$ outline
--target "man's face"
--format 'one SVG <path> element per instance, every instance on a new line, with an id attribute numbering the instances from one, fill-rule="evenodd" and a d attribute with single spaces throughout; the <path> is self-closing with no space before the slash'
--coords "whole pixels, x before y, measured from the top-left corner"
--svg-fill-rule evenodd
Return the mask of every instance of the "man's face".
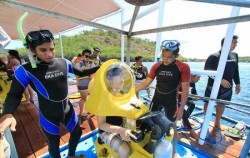
<path id="1" fill-rule="evenodd" d="M 100 54 L 99 53 L 98 51 L 93 51 L 93 56 L 96 57 Z"/>
<path id="2" fill-rule="evenodd" d="M 232 51 L 236 48 L 237 44 L 237 39 L 233 39 L 231 44 L 230 51 Z"/>
<path id="3" fill-rule="evenodd" d="M 136 61 L 136 65 L 142 65 L 143 59 L 144 58 L 140 58 L 140 59 Z"/>
<path id="4" fill-rule="evenodd" d="M 166 50 L 162 50 L 162 60 L 164 64 L 165 65 L 169 65 L 173 63 L 176 59 L 176 55 L 174 55 L 172 51 Z"/>
<path id="5" fill-rule="evenodd" d="M 50 63 L 55 57 L 55 50 L 54 43 L 52 42 L 46 42 L 41 45 L 38 45 L 35 49 L 35 53 L 37 57 L 38 58 L 42 61 L 48 63 Z"/>
<path id="6" fill-rule="evenodd" d="M 198 75 L 193 75 L 195 76 L 191 76 L 191 81 L 192 83 L 196 83 L 200 80 L 200 76 Z"/>
<path id="7" fill-rule="evenodd" d="M 85 53 L 83 56 L 83 61 L 89 61 L 90 55 L 90 53 Z"/>

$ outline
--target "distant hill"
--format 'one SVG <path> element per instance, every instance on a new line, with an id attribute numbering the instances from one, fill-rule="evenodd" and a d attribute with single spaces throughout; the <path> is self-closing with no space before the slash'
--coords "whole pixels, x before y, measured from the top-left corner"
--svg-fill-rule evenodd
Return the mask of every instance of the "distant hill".
<path id="1" fill-rule="evenodd" d="M 95 29 L 90 31 L 84 31 L 77 35 L 71 36 L 62 36 L 63 46 L 64 57 L 70 59 L 78 54 L 82 52 L 83 49 L 87 48 L 92 50 L 94 46 L 95 47 L 99 47 L 101 49 L 100 58 L 104 61 L 113 58 L 120 59 L 121 55 L 120 51 L 121 43 L 121 35 L 108 31 L 104 31 L 99 29 Z M 154 61 L 156 42 L 144 39 L 133 37 L 131 39 L 131 61 L 133 61 L 135 56 L 142 55 L 145 61 Z M 56 56 L 61 56 L 60 45 L 59 39 L 55 39 L 56 49 Z M 186 57 L 181 56 L 177 59 L 184 61 L 206 61 L 203 59 L 190 59 Z M 246 62 L 246 61 L 250 62 L 250 57 L 244 57 L 239 60 Z M 18 50 L 23 56 L 25 53 L 25 49 L 23 48 Z M 125 53 L 127 50 L 127 38 L 125 38 Z"/>
<path id="2" fill-rule="evenodd" d="M 62 36 L 63 46 L 64 57 L 70 59 L 78 54 L 82 52 L 83 49 L 87 48 L 92 50 L 94 46 L 95 47 L 99 47 L 101 49 L 100 58 L 104 61 L 113 58 L 120 59 L 121 55 L 120 51 L 121 45 L 121 35 L 109 31 L 105 31 L 97 29 L 90 31 L 84 31 L 77 35 L 71 36 Z M 139 55 L 143 56 L 145 61 L 153 61 L 155 52 L 156 43 L 152 41 L 133 37 L 131 39 L 131 61 L 133 61 L 135 56 Z M 55 39 L 56 49 L 56 54 L 57 56 L 61 56 L 60 46 L 59 39 Z M 25 54 L 25 49 L 23 48 L 18 50 L 21 54 Z M 127 50 L 127 40 L 125 37 L 125 53 Z"/>

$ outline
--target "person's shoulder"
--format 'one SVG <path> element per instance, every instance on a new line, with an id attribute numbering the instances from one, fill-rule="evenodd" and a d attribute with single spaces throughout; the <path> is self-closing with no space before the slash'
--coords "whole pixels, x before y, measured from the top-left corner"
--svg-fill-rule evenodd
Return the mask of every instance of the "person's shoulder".
<path id="1" fill-rule="evenodd" d="M 154 66 L 158 66 L 162 64 L 161 60 L 160 62 L 156 62 L 156 63 L 152 65 Z"/>
<path id="2" fill-rule="evenodd" d="M 233 55 L 238 55 L 238 53 L 234 52 L 229 52 Z"/>
<path id="3" fill-rule="evenodd" d="M 184 66 L 188 66 L 188 67 L 190 66 L 186 63 L 179 60 L 176 60 L 176 64 L 183 65 Z"/>
<path id="4" fill-rule="evenodd" d="M 220 53 L 222 52 L 218 51 L 216 52 L 215 52 L 209 55 L 211 56 L 208 57 L 218 57 L 222 54 Z"/>

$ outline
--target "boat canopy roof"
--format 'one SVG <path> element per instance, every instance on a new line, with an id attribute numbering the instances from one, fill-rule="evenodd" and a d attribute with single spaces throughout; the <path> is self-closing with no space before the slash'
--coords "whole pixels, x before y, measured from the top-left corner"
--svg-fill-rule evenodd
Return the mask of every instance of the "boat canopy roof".
<path id="1" fill-rule="evenodd" d="M 82 24 L 87 24 L 96 19 L 110 14 L 118 11 L 121 9 L 111 0 L 102 0 L 101 2 L 98 0 L 41 0 L 43 1 L 35 0 L 15 0 L 17 1 L 9 0 L 1 0 L 0 5 L 0 25 L 8 34 L 13 40 L 19 39 L 16 26 L 18 20 L 26 11 L 29 13 L 28 17 L 24 20 L 23 25 L 23 30 L 25 34 L 30 31 L 34 30 L 43 29 L 47 29 L 51 30 L 55 35 L 60 33 L 76 27 Z"/>
<path id="2" fill-rule="evenodd" d="M 123 6 L 118 6 L 114 0 L 102 0 L 102 3 L 98 0 L 51 0 L 36 1 L 32 0 L 0 0 L 0 24 L 2 28 L 6 31 L 13 41 L 19 38 L 17 31 L 16 26 L 18 19 L 25 13 L 23 12 L 28 12 L 29 14 L 27 18 L 23 23 L 23 30 L 25 34 L 30 31 L 34 30 L 43 29 L 47 29 L 51 30 L 53 34 L 58 34 L 69 31 L 84 25 L 106 30 L 130 36 L 134 36 L 139 35 L 183 29 L 217 25 L 234 23 L 241 22 L 250 21 L 250 15 L 246 15 L 221 19 L 210 20 L 192 23 L 182 24 L 173 26 L 161 27 L 151 29 L 134 31 L 133 30 L 134 21 L 142 15 L 138 14 L 140 7 L 140 5 L 135 6 L 133 17 L 129 20 L 130 26 L 128 31 L 123 30 L 93 22 L 94 21 L 107 16 L 115 14 L 121 11 Z M 236 6 L 250 8 L 250 1 L 240 0 L 190 0 L 188 1 L 211 3 L 233 6 Z M 147 14 L 159 6 L 159 0 L 143 0 L 139 2 L 145 2 L 145 4 L 151 4 L 151 11 L 149 8 L 148 13 L 144 12 L 143 14 Z M 124 1 L 130 2 L 130 0 L 126 0 Z"/>

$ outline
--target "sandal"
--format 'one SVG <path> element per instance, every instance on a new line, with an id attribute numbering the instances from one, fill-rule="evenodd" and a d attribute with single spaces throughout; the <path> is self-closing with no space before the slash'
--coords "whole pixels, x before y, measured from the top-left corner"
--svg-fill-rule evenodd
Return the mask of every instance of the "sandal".
<path id="1" fill-rule="evenodd" d="M 245 132 L 246 126 L 244 122 L 239 122 L 233 127 L 229 127 L 226 131 L 224 135 L 231 137 L 236 138 L 244 139 L 245 137 Z"/>

